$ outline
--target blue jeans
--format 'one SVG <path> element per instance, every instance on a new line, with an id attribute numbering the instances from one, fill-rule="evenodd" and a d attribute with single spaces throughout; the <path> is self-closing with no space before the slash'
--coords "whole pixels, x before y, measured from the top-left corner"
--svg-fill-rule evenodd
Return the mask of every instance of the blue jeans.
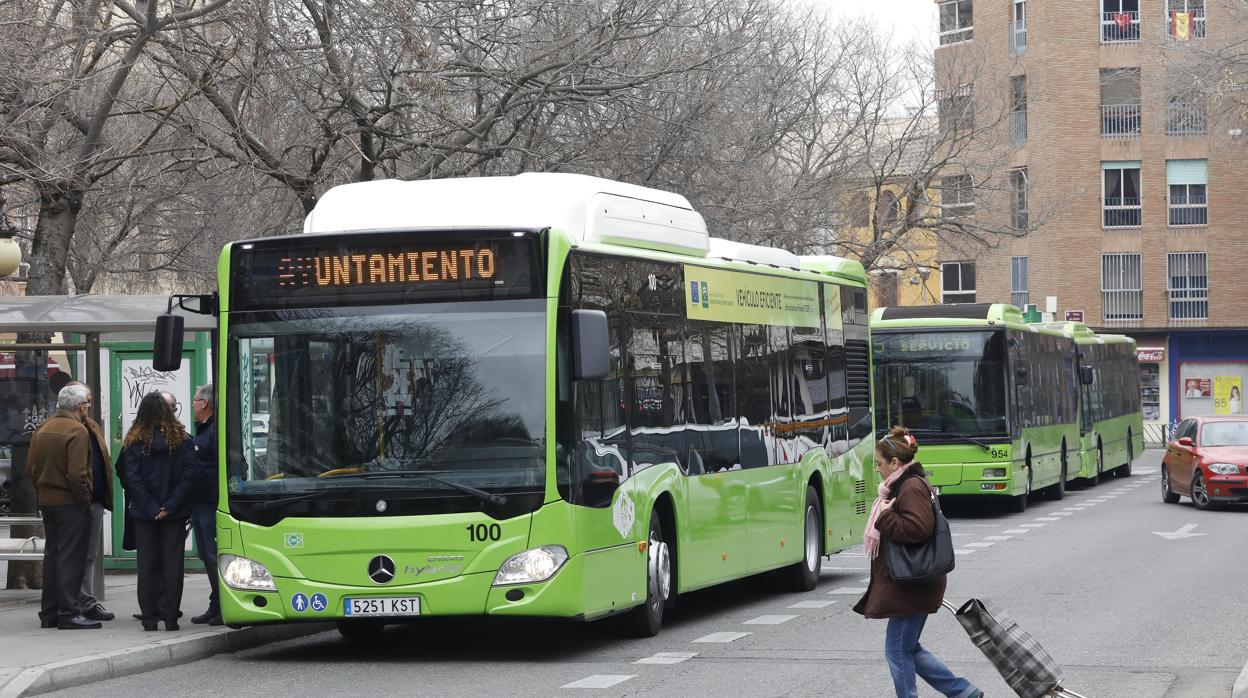
<path id="1" fill-rule="evenodd" d="M 220 613 L 218 589 L 218 579 L 215 516 L 215 505 L 194 503 L 191 508 L 191 523 L 198 556 L 203 564 L 210 583 L 209 614 L 216 615 Z"/>
<path id="2" fill-rule="evenodd" d="M 977 694 L 978 689 L 964 678 L 955 675 L 935 656 L 922 647 L 919 642 L 928 614 L 922 613 L 915 615 L 888 619 L 885 647 L 885 654 L 898 698 L 918 698 L 916 673 L 937 691 L 950 698 L 968 698 Z"/>

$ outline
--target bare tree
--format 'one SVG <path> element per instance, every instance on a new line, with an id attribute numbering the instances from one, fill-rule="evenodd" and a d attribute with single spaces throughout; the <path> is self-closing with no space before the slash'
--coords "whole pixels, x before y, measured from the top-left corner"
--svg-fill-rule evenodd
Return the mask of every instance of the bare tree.
<path id="1" fill-rule="evenodd" d="M 1204 132 L 1208 127 L 1207 120 L 1241 137 L 1248 126 L 1248 4 L 1237 0 L 1206 0 L 1198 5 L 1194 3 L 1185 18 L 1172 17 L 1170 29 L 1159 39 L 1161 60 L 1165 71 L 1167 124 L 1181 132 Z"/>

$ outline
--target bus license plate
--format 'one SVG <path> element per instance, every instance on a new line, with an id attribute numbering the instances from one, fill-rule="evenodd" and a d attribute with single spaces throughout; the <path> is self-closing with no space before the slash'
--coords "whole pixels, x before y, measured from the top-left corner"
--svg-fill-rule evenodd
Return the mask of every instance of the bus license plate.
<path id="1" fill-rule="evenodd" d="M 346 616 L 351 617 L 374 616 L 413 616 L 420 615 L 420 597 L 372 597 L 370 598 L 345 598 L 344 611 Z"/>

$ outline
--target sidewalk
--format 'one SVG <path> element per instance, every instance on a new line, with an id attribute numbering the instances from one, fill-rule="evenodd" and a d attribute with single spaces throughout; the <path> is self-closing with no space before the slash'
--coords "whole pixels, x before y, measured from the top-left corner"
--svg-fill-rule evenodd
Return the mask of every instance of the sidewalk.
<path id="1" fill-rule="evenodd" d="M 331 629 L 329 624 L 304 624 L 246 628 L 240 630 L 191 624 L 189 619 L 207 608 L 208 582 L 203 574 L 187 574 L 182 605 L 184 616 L 179 632 L 146 631 L 130 616 L 139 610 L 136 595 L 137 577 L 133 574 L 110 574 L 105 577 L 106 597 L 103 604 L 118 617 L 98 630 L 63 631 L 40 628 L 38 617 L 40 590 L 0 590 L 0 698 L 16 698 L 197 661 L 220 653 L 231 652 Z"/>

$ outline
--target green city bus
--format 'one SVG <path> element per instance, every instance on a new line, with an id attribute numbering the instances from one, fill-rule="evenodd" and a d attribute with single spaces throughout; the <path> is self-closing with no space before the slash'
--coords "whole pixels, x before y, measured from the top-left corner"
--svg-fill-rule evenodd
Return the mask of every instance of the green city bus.
<path id="1" fill-rule="evenodd" d="M 1067 482 L 1078 476 L 1080 449 L 1075 364 L 1071 340 L 1057 331 L 1026 323 L 1019 308 L 1002 304 L 961 304 L 924 307 L 892 307 L 876 309 L 871 320 L 876 425 L 880 431 L 896 424 L 908 427 L 920 442 L 919 458 L 941 495 L 985 495 L 1006 499 L 1012 511 L 1024 512 L 1030 493 L 1043 489 L 1048 497 L 1063 498 Z"/>
<path id="2" fill-rule="evenodd" d="M 1143 423 L 1140 401 L 1139 372 L 1135 340 L 1123 335 L 1095 333 L 1083 323 L 1068 322 L 1045 325 L 1074 340 L 1082 378 L 1079 399 L 1081 442 L 1081 468 L 1078 476 L 1089 484 L 1096 485 L 1104 475 L 1129 476 L 1135 455 L 1144 450 Z"/>
<path id="3" fill-rule="evenodd" d="M 305 221 L 304 234 L 231 243 L 219 260 L 221 491 L 217 521 L 222 614 L 229 626 L 334 619 L 345 636 L 375 633 L 383 624 L 427 616 L 519 616 L 591 620 L 618 615 L 638 634 L 653 635 L 678 594 L 774 569 L 800 590 L 814 588 L 824 556 L 860 543 L 874 481 L 866 277 L 860 263 L 833 257 L 807 257 L 708 237 L 702 217 L 675 194 L 575 174 L 526 174 L 504 177 L 348 184 L 327 191 Z M 176 338 L 156 352 L 174 361 Z"/>

